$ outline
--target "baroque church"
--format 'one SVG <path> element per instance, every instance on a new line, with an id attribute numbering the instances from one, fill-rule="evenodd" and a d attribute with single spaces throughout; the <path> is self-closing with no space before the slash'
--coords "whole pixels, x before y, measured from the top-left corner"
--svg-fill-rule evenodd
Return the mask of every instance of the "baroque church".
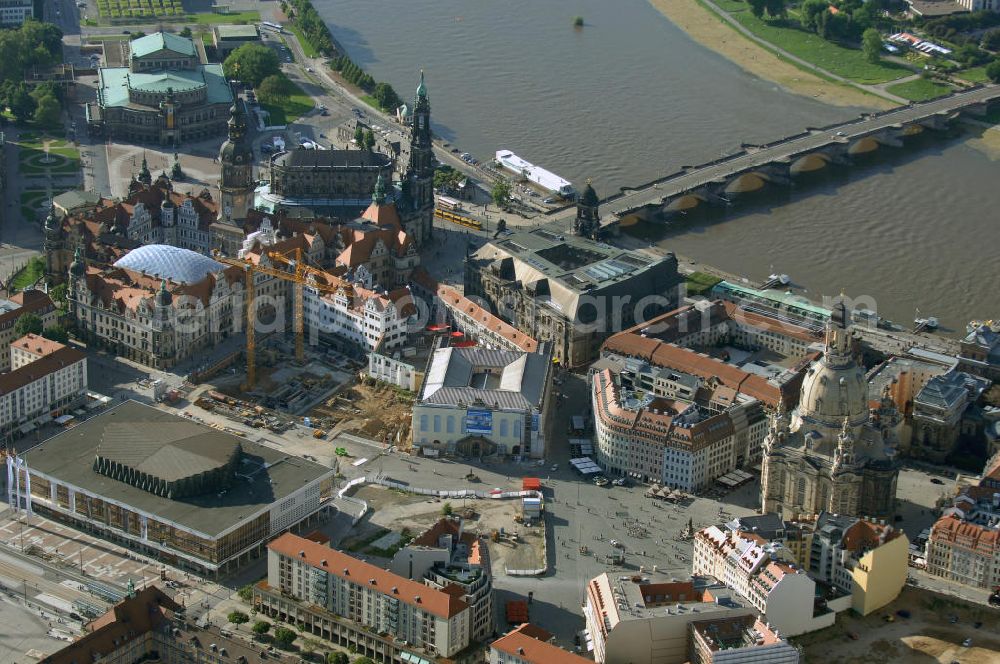
<path id="1" fill-rule="evenodd" d="M 368 207 L 383 169 L 371 153 L 359 150 L 294 150 L 272 155 L 268 167 L 271 181 L 258 189 L 253 173 L 253 152 L 248 135 L 246 116 L 238 103 L 232 108 L 229 123 L 229 139 L 224 143 L 219 156 L 221 168 L 219 217 L 212 227 L 212 246 L 229 255 L 237 255 L 246 235 L 244 227 L 249 211 L 254 209 L 256 199 L 267 200 L 272 213 L 303 207 L 306 213 L 298 218 L 318 217 L 326 209 L 339 218 L 353 219 Z M 403 230 L 418 248 L 430 240 L 434 215 L 433 177 L 436 165 L 433 149 L 429 99 L 422 71 L 413 106 L 408 164 L 399 167 L 399 187 L 386 187 L 385 199 L 395 203 Z M 385 179 L 392 175 L 386 159 Z M 325 183 L 314 191 L 316 183 Z"/>
<path id="2" fill-rule="evenodd" d="M 824 356 L 810 367 L 802 383 L 798 407 L 787 415 L 781 405 L 771 417 L 770 428 L 764 443 L 764 460 L 761 480 L 763 513 L 777 512 L 785 519 L 810 516 L 824 512 L 863 517 L 887 517 L 893 514 L 899 468 L 897 446 L 901 416 L 887 393 L 871 402 L 864 369 L 857 360 L 846 306 L 841 301 L 834 306 L 826 331 Z"/>

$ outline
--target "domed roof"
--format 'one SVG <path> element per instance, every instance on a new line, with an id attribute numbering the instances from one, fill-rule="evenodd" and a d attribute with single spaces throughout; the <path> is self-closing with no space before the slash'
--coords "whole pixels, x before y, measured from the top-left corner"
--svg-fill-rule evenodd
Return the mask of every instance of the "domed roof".
<path id="1" fill-rule="evenodd" d="M 78 245 L 74 253 L 74 259 L 70 265 L 70 272 L 75 276 L 82 276 L 86 270 L 86 266 L 81 249 Z"/>
<path id="2" fill-rule="evenodd" d="M 845 365 L 833 365 L 824 358 L 809 368 L 802 384 L 797 415 L 804 422 L 803 426 L 818 425 L 831 429 L 840 430 L 846 417 L 852 425 L 861 425 L 868 417 L 868 388 L 863 368 L 853 361 Z"/>
<path id="3" fill-rule="evenodd" d="M 593 207 L 598 205 L 599 199 L 589 179 L 580 197 L 580 203 L 587 206 Z"/>
<path id="4" fill-rule="evenodd" d="M 142 246 L 130 252 L 114 263 L 115 267 L 131 270 L 178 284 L 191 284 L 199 282 L 209 274 L 224 270 L 224 265 L 208 257 L 190 250 L 166 245 L 153 244 Z"/>

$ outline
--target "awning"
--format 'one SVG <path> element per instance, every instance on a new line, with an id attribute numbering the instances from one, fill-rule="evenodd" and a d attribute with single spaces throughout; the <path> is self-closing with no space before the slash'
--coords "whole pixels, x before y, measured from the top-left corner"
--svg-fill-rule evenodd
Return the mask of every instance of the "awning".
<path id="1" fill-rule="evenodd" d="M 23 434 L 27 434 L 34 430 L 35 430 L 35 424 L 29 423 L 19 427 L 19 431 Z"/>
<path id="2" fill-rule="evenodd" d="M 36 423 L 41 424 L 45 424 L 53 420 L 52 416 L 48 413 L 46 413 L 36 419 Z"/>

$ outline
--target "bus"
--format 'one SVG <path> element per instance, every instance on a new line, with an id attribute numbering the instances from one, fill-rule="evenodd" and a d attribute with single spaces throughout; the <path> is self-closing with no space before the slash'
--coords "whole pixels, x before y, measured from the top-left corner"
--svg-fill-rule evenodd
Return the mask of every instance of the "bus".
<path id="1" fill-rule="evenodd" d="M 461 201 L 447 196 L 437 195 L 437 207 L 440 209 L 452 212 L 464 211 Z"/>
<path id="2" fill-rule="evenodd" d="M 259 25 L 263 29 L 270 30 L 279 33 L 284 33 L 283 27 L 279 24 L 272 22 L 264 21 Z"/>

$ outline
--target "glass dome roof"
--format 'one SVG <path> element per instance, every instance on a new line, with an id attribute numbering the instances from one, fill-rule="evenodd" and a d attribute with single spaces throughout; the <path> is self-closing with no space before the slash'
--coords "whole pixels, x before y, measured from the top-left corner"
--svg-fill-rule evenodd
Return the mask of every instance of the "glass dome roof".
<path id="1" fill-rule="evenodd" d="M 114 263 L 115 267 L 131 270 L 178 284 L 193 284 L 199 282 L 209 274 L 223 270 L 224 265 L 208 257 L 193 251 L 168 245 L 153 244 L 140 247 L 130 252 Z"/>

